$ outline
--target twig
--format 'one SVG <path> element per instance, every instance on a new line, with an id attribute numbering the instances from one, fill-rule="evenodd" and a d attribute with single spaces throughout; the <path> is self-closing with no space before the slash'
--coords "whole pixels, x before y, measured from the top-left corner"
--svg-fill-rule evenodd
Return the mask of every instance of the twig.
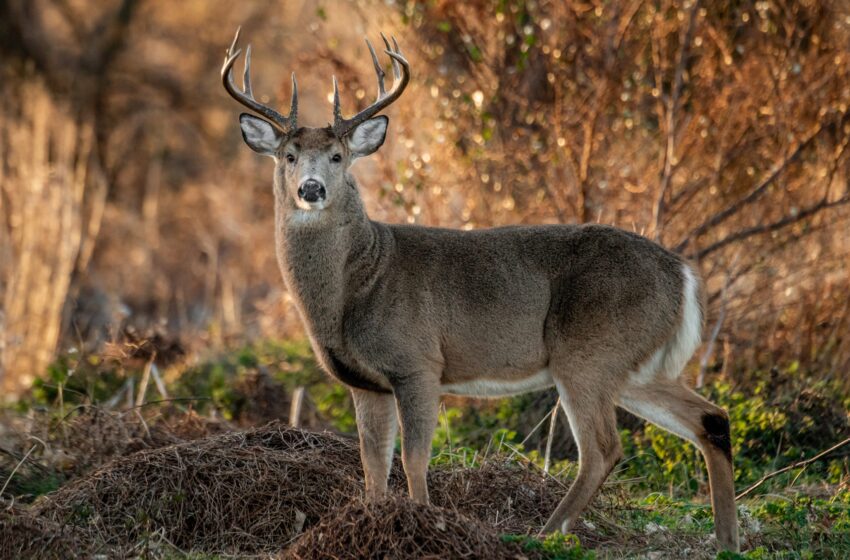
<path id="1" fill-rule="evenodd" d="M 743 240 L 758 234 L 775 231 L 802 220 L 823 210 L 839 206 L 850 203 L 850 196 L 845 196 L 831 202 L 823 200 L 806 208 L 794 214 L 788 215 L 774 222 L 766 224 L 755 226 L 736 232 L 725 237 L 703 249 L 689 256 L 696 260 L 700 260 L 709 254 L 718 250 L 731 243 Z"/>
<path id="2" fill-rule="evenodd" d="M 563 487 L 566 488 L 568 487 L 557 477 L 545 471 L 538 465 L 531 460 L 528 456 L 523 453 L 516 447 L 509 443 L 502 442 L 500 445 L 512 450 L 512 454 L 507 458 L 510 460 L 514 457 L 518 456 L 524 460 L 527 464 L 536 469 L 540 470 L 544 477 L 555 481 Z"/>
<path id="3" fill-rule="evenodd" d="M 550 416 L 550 423 L 544 461 L 544 472 L 548 473 L 551 463 L 551 455 L 553 442 L 557 420 L 558 412 L 560 405 L 560 396 L 556 402 Z"/>
<path id="4" fill-rule="evenodd" d="M 551 412 L 543 416 L 541 419 L 532 429 L 520 443 L 519 446 L 522 447 L 530 438 L 544 423 L 549 417 Z"/>
<path id="5" fill-rule="evenodd" d="M 175 398 L 161 399 L 152 401 L 148 401 L 138 406 L 134 406 L 125 410 L 130 410 L 138 408 L 143 408 L 148 406 L 170 402 L 191 401 L 205 401 L 212 400 L 211 397 L 173 397 Z"/>
<path id="6" fill-rule="evenodd" d="M 154 351 L 144 367 L 142 378 L 139 385 L 138 393 L 135 400 L 135 406 L 140 406 L 144 401 L 151 375 L 151 370 L 157 353 Z"/>
<path id="7" fill-rule="evenodd" d="M 289 416 L 289 425 L 292 427 L 299 427 L 301 414 L 305 392 L 305 386 L 298 386 L 293 393 Z"/>
<path id="8" fill-rule="evenodd" d="M 736 496 L 736 500 L 741 499 L 749 494 L 768 480 L 783 473 L 797 468 L 806 466 L 837 449 L 845 445 L 850 444 L 850 436 L 848 438 L 834 445 L 828 449 L 819 453 L 813 457 L 782 468 L 776 471 L 766 474 L 758 481 L 746 489 Z"/>
<path id="9" fill-rule="evenodd" d="M 0 490 L 0 497 L 4 494 L 8 486 L 12 479 L 23 463 L 27 460 L 30 455 L 36 448 L 38 444 L 34 444 L 20 460 L 7 478 L 4 484 Z"/>
<path id="10" fill-rule="evenodd" d="M 141 413 L 139 408 L 134 408 L 134 412 L 136 416 L 137 416 L 143 427 L 147 437 L 151 439 L 151 434 L 147 423 Z"/>
<path id="11" fill-rule="evenodd" d="M 157 365 L 153 362 L 151 369 L 151 373 L 154 379 L 155 384 L 162 397 L 167 400 L 169 397 L 166 387 L 160 374 Z"/>

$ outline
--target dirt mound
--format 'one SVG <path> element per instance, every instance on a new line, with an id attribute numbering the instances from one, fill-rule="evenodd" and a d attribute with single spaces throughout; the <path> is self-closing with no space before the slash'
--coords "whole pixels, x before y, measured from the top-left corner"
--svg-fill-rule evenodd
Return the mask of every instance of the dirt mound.
<path id="1" fill-rule="evenodd" d="M 58 490 L 35 505 L 35 511 L 55 522 L 78 525 L 99 542 L 125 547 L 155 532 L 181 549 L 241 553 L 278 551 L 305 528 L 317 523 L 323 515 L 349 501 L 363 489 L 357 443 L 326 433 L 313 433 L 289 428 L 278 422 L 246 432 L 229 433 L 139 452 L 116 460 Z"/>
<path id="2" fill-rule="evenodd" d="M 503 542 L 495 529 L 451 510 L 434 506 L 424 506 L 398 496 L 373 504 L 367 504 L 359 500 L 350 503 L 309 530 L 287 551 L 285 558 L 293 560 L 310 559 L 374 559 L 395 558 L 417 559 L 426 558 L 474 558 L 501 559 L 526 557 L 517 545 Z"/>
<path id="3" fill-rule="evenodd" d="M 0 558 L 13 559 L 35 558 L 48 560 L 87 557 L 95 553 L 95 547 L 81 532 L 72 527 L 61 525 L 40 517 L 34 516 L 16 509 L 12 511 L 0 510 Z"/>

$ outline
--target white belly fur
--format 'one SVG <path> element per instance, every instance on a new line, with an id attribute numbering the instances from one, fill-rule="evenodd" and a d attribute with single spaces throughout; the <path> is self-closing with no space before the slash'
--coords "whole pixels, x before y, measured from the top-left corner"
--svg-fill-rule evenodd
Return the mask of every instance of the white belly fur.
<path id="1" fill-rule="evenodd" d="M 521 379 L 501 380 L 481 378 L 460 383 L 445 384 L 441 386 L 443 394 L 448 394 L 478 397 L 500 397 L 509 396 L 546 389 L 555 385 L 548 369 L 543 369 L 532 375 Z"/>

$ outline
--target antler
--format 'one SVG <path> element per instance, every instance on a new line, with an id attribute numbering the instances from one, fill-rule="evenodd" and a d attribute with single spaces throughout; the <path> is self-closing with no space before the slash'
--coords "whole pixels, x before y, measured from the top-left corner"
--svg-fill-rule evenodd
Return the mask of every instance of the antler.
<path id="1" fill-rule="evenodd" d="M 227 52 L 221 71 L 222 83 L 229 94 L 240 103 L 255 112 L 271 120 L 287 132 L 297 128 L 297 85 L 294 72 L 292 76 L 292 94 L 290 114 L 285 116 L 270 108 L 257 102 L 253 95 L 250 77 L 250 68 L 251 46 L 247 47 L 243 78 L 243 89 L 239 90 L 234 83 L 232 73 L 233 65 L 241 53 L 241 49 L 235 50 L 241 30 L 241 26 L 236 32 L 234 39 Z"/>
<path id="2" fill-rule="evenodd" d="M 385 53 L 392 59 L 394 81 L 391 92 L 386 92 L 384 82 L 385 73 L 382 68 L 372 45 L 367 38 L 366 42 L 369 49 L 378 79 L 378 96 L 374 103 L 350 119 L 343 119 L 341 112 L 338 86 L 335 75 L 333 79 L 334 93 L 334 119 L 333 130 L 337 137 L 342 138 L 357 126 L 375 115 L 398 99 L 408 84 L 410 77 L 409 63 L 404 57 L 394 37 L 392 39 L 392 48 L 386 37 L 380 33 L 386 47 Z"/>

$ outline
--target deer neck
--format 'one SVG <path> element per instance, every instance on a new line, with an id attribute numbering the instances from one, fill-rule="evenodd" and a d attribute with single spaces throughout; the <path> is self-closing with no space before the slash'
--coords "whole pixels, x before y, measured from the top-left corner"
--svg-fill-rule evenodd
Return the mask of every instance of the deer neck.
<path id="1" fill-rule="evenodd" d="M 278 263 L 285 282 L 293 298 L 312 339 L 324 347 L 343 350 L 342 326 L 345 308 L 365 287 L 372 285 L 382 272 L 382 263 L 385 259 L 386 233 L 380 226 L 369 219 L 358 197 L 345 201 L 339 207 L 309 213 L 296 208 L 283 197 L 276 197 L 276 242 Z"/>

